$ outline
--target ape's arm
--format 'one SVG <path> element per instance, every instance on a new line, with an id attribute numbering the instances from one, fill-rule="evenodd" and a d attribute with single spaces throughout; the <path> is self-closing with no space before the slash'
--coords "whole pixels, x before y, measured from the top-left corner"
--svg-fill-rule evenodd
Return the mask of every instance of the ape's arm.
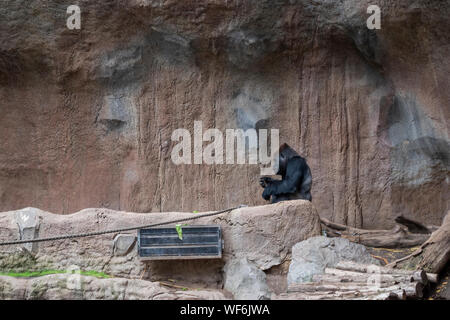
<path id="1" fill-rule="evenodd" d="M 285 194 L 295 193 L 300 182 L 302 178 L 302 167 L 304 164 L 304 160 L 298 157 L 296 157 L 289 160 L 287 164 L 285 179 L 281 180 L 270 180 L 262 195 L 265 200 L 269 200 L 270 196 L 276 195 Z"/>

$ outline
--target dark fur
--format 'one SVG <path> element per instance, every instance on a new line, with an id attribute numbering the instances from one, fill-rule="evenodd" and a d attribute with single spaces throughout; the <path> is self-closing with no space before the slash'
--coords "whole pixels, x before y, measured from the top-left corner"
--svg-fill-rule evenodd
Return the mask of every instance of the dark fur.
<path id="1" fill-rule="evenodd" d="M 284 144 L 280 147 L 279 154 L 279 169 L 277 173 L 282 176 L 282 180 L 277 180 L 267 177 L 262 177 L 259 182 L 264 189 L 262 196 L 265 200 L 269 200 L 273 203 L 287 200 L 302 199 L 312 201 L 311 190 L 312 178 L 310 169 L 304 158 L 299 155 L 296 151 L 286 144 Z"/>

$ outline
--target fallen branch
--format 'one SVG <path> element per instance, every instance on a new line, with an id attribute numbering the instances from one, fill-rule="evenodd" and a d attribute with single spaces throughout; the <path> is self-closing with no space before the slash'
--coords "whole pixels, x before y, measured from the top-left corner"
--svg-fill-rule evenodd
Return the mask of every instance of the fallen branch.
<path id="1" fill-rule="evenodd" d="M 450 215 L 448 212 L 441 226 L 435 231 L 431 235 L 427 241 L 422 244 L 418 250 L 407 256 L 397 260 L 387 265 L 388 266 L 394 268 L 400 266 L 404 268 L 415 269 L 422 269 L 428 272 L 438 274 L 441 272 L 448 263 L 450 259 Z"/>
<path id="2" fill-rule="evenodd" d="M 395 222 L 402 225 L 406 226 L 409 232 L 413 233 L 430 234 L 434 231 L 435 227 L 433 226 L 428 227 L 418 222 L 408 218 L 401 216 L 399 216 L 395 218 Z"/>
<path id="3" fill-rule="evenodd" d="M 316 274 L 312 276 L 312 282 L 290 284 L 288 287 L 288 296 L 293 294 L 300 299 L 304 298 L 307 299 L 315 298 L 320 299 L 357 299 L 378 300 L 416 298 L 423 298 L 424 290 L 429 285 L 429 279 L 427 273 L 422 270 L 413 271 L 396 269 L 372 265 L 361 264 L 350 261 L 341 261 L 333 268 L 325 268 L 324 274 Z"/>
<path id="4" fill-rule="evenodd" d="M 393 300 L 391 299 L 400 300 L 406 300 L 406 294 L 404 290 L 395 290 L 391 292 L 385 292 L 362 293 L 358 291 L 346 291 L 324 292 L 313 292 L 303 293 L 297 292 L 283 293 L 277 296 L 275 296 L 275 300 L 279 299 L 286 300 Z"/>
<path id="5" fill-rule="evenodd" d="M 186 290 L 195 290 L 193 289 L 192 289 L 185 287 L 177 285 L 164 282 L 159 281 L 160 284 L 165 286 L 179 289 Z"/>
<path id="6" fill-rule="evenodd" d="M 419 223 L 414 224 L 411 220 L 403 218 L 399 221 L 410 225 L 408 227 L 404 225 L 398 224 L 391 230 L 369 230 L 356 228 L 332 222 L 325 218 L 321 218 L 322 227 L 329 236 L 342 237 L 357 243 L 372 247 L 387 248 L 401 248 L 418 246 L 422 244 L 430 237 L 430 233 L 423 233 L 424 229 L 429 230 L 428 228 L 422 226 L 423 228 L 419 227 Z M 415 233 L 410 231 L 413 230 L 420 230 L 422 233 Z"/>
<path id="7" fill-rule="evenodd" d="M 365 297 L 368 299 L 377 297 L 377 299 L 404 299 L 407 295 L 407 291 L 403 289 L 400 285 L 395 285 L 384 287 L 370 286 L 365 283 L 341 284 L 339 285 L 335 283 L 321 283 L 310 282 L 306 283 L 295 284 L 288 287 L 288 293 L 297 293 L 306 294 L 310 296 L 323 296 L 328 295 L 329 298 L 342 297 Z M 410 294 L 414 289 L 416 284 L 410 284 L 405 286 Z"/>
<path id="8" fill-rule="evenodd" d="M 425 286 L 428 282 L 426 281 L 436 283 L 438 278 L 437 274 L 432 273 L 428 273 L 422 270 L 412 270 L 395 269 L 388 265 L 384 266 L 369 265 L 361 264 L 350 261 L 341 261 L 336 265 L 336 269 L 344 270 L 352 272 L 370 273 L 372 274 L 376 273 L 386 275 L 403 275 L 415 281 L 422 282 Z"/>
<path id="9" fill-rule="evenodd" d="M 410 274 L 381 273 L 366 273 L 342 270 L 331 268 L 325 268 L 325 275 L 314 275 L 313 278 L 314 281 L 320 281 L 323 279 L 327 279 L 328 281 L 347 282 L 362 282 L 369 283 L 370 281 L 382 283 L 391 283 L 410 282 L 414 281 L 427 285 L 429 281 L 427 276 L 424 271 L 417 271 Z"/>

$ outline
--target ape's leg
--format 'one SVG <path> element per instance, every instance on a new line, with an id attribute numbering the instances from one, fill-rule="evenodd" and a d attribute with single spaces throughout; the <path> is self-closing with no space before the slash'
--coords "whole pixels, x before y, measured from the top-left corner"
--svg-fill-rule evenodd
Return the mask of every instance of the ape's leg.
<path id="1" fill-rule="evenodd" d="M 305 165 L 303 169 L 303 180 L 301 184 L 300 191 L 300 192 L 302 199 L 312 201 L 311 191 L 312 181 L 312 177 L 310 169 L 305 162 Z"/>
<path id="2" fill-rule="evenodd" d="M 300 198 L 301 199 L 305 200 L 312 201 L 312 198 L 311 193 L 307 192 L 309 193 L 301 193 Z"/>
<path id="3" fill-rule="evenodd" d="M 280 194 L 278 195 L 272 195 L 271 200 L 272 205 L 273 203 L 277 203 L 282 201 L 291 200 L 289 196 Z"/>

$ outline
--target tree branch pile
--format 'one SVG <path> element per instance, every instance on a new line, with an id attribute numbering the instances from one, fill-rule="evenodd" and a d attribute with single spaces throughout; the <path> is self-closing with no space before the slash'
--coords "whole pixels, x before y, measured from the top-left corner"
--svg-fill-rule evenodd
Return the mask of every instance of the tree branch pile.
<path id="1" fill-rule="evenodd" d="M 337 264 L 335 268 L 326 268 L 324 274 L 313 275 L 312 282 L 293 284 L 288 287 L 288 292 L 290 296 L 294 295 L 296 299 L 307 300 L 313 299 L 318 300 L 346 300 L 350 299 L 373 300 L 401 300 L 422 298 L 425 289 L 429 286 L 430 282 L 437 282 L 437 275 L 426 272 L 422 270 L 412 271 L 396 269 L 371 265 L 365 265 L 347 261 L 343 261 Z"/>
<path id="2" fill-rule="evenodd" d="M 404 217 L 400 216 L 395 219 L 396 224 L 392 230 L 369 230 L 356 228 L 332 222 L 325 218 L 321 218 L 322 227 L 328 236 L 345 238 L 353 242 L 362 244 L 366 246 L 382 248 L 404 248 L 417 246 L 423 244 L 430 236 L 433 231 L 438 228 L 435 226 L 426 226 L 420 223 Z"/>
<path id="3" fill-rule="evenodd" d="M 435 273 L 440 273 L 449 262 L 450 258 L 450 213 L 447 213 L 443 221 L 442 225 L 433 232 L 427 241 L 422 244 L 419 249 L 418 249 L 410 255 L 397 260 L 387 265 L 390 267 L 398 267 L 408 269 L 422 269 L 428 272 Z"/>

